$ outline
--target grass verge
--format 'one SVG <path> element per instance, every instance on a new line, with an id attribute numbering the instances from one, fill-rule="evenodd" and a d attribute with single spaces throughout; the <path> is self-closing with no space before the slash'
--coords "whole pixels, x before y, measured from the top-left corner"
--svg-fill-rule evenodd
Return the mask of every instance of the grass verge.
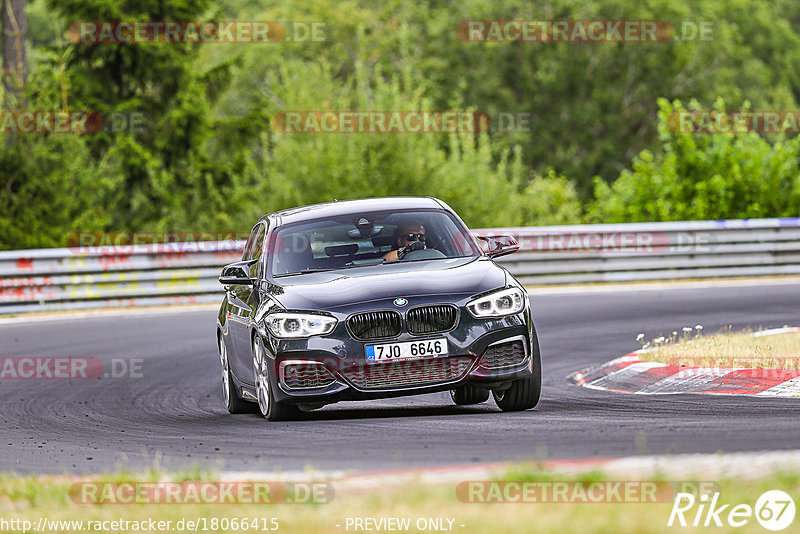
<path id="1" fill-rule="evenodd" d="M 325 504 L 80 504 L 73 499 L 75 481 L 64 478 L 19 477 L 0 474 L 0 532 L 23 532 L 10 526 L 9 520 L 29 521 L 34 526 L 43 517 L 51 521 L 83 521 L 81 528 L 62 524 L 47 531 L 68 532 L 110 531 L 88 527 L 92 521 L 172 521 L 170 530 L 134 529 L 119 525 L 111 531 L 128 532 L 183 532 L 191 530 L 175 528 L 180 520 L 198 521 L 205 518 L 205 529 L 200 525 L 198 532 L 275 532 L 271 518 L 276 519 L 278 532 L 307 533 L 364 532 L 352 525 L 355 518 L 410 518 L 408 532 L 434 532 L 432 525 L 446 526 L 445 531 L 465 533 L 577 532 L 590 533 L 614 533 L 623 532 L 654 533 L 675 531 L 666 525 L 673 507 L 673 499 L 656 502 L 589 503 L 563 502 L 484 503 L 468 502 L 457 482 L 432 485 L 407 483 L 364 489 L 335 489 L 334 498 Z M 713 492 L 719 492 L 719 503 L 745 504 L 754 507 L 760 495 L 769 490 L 781 490 L 796 498 L 800 495 L 800 473 L 778 473 L 754 480 L 729 479 L 713 482 Z M 567 476 L 539 469 L 534 465 L 516 464 L 493 480 L 538 483 L 559 481 L 585 485 L 605 480 L 603 473 L 595 472 Z M 133 482 L 164 480 L 212 480 L 214 476 L 195 473 L 184 475 L 152 474 L 147 475 L 119 474 L 90 479 L 96 481 Z M 725 525 L 716 532 L 765 532 L 756 519 L 752 516 L 744 527 L 736 528 Z M 231 528 L 230 520 L 258 519 L 258 528 Z M 697 510 L 696 506 L 685 514 L 691 522 Z M 705 529 L 699 526 L 678 529 L 693 532 Z M 698 486 L 702 481 L 683 480 L 683 484 Z M 223 528 L 223 518 L 228 520 L 227 528 Z M 428 519 L 442 519 L 438 524 Z"/>
<path id="2" fill-rule="evenodd" d="M 754 336 L 752 332 L 736 332 L 724 331 L 711 336 L 695 335 L 684 335 L 678 338 L 675 332 L 671 338 L 660 337 L 646 344 L 647 351 L 640 354 L 641 360 L 665 363 L 671 365 L 697 367 L 720 367 L 781 369 L 800 370 L 800 332 L 794 332 L 763 336 Z"/>

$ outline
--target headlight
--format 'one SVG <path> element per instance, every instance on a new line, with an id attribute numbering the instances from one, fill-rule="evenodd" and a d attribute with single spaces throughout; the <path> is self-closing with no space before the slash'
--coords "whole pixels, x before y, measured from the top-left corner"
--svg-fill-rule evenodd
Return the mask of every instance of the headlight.
<path id="1" fill-rule="evenodd" d="M 265 320 L 265 324 L 274 336 L 282 338 L 300 338 L 328 334 L 333 330 L 338 320 L 333 317 L 320 315 L 285 312 L 269 314 Z"/>
<path id="2" fill-rule="evenodd" d="M 467 304 L 467 309 L 475 318 L 492 317 L 498 317 L 510 315 L 521 312 L 525 306 L 525 295 L 523 291 L 517 288 L 512 288 L 508 289 L 504 289 L 476 299 Z"/>

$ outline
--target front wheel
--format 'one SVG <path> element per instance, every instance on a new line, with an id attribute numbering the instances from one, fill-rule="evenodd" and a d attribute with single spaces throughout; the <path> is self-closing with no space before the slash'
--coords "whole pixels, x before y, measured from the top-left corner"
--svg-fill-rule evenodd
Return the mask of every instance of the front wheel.
<path id="1" fill-rule="evenodd" d="M 534 335 L 533 346 L 533 371 L 531 375 L 527 377 L 513 381 L 508 389 L 492 392 L 493 396 L 498 407 L 503 411 L 521 411 L 530 409 L 536 406 L 539 402 L 541 390 L 541 362 L 539 346 L 537 337 Z"/>
<path id="2" fill-rule="evenodd" d="M 256 390 L 259 409 L 262 415 L 269 421 L 281 421 L 299 418 L 300 412 L 297 406 L 293 405 L 280 404 L 275 401 L 270 383 L 270 359 L 266 356 L 262 340 L 260 336 L 256 334 L 253 345 L 253 358 Z"/>
<path id="3" fill-rule="evenodd" d="M 218 347 L 222 372 L 222 381 L 223 393 L 226 407 L 231 414 L 237 414 L 248 413 L 252 411 L 252 404 L 240 398 L 236 390 L 231 374 L 228 357 L 228 353 L 224 339 L 220 336 L 218 340 Z"/>
<path id="4" fill-rule="evenodd" d="M 453 401 L 457 405 L 472 405 L 482 403 L 488 400 L 489 396 L 489 390 L 478 388 L 470 384 L 466 384 L 450 391 L 450 395 Z"/>

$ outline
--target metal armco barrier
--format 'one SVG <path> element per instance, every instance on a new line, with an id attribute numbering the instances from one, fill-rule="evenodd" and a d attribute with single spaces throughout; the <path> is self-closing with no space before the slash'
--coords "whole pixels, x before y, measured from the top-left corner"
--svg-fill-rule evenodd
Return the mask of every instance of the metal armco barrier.
<path id="1" fill-rule="evenodd" d="M 473 230 L 476 235 L 514 234 L 520 245 L 520 252 L 497 259 L 525 284 L 550 284 L 800 274 L 800 218 L 763 219 L 503 228 Z M 217 280 L 221 266 L 240 259 L 244 241 L 220 241 L 131 246 L 85 247 L 11 251 L 0 251 L 0 314 L 48 310 L 218 302 L 222 295 L 222 288 Z"/>
<path id="2" fill-rule="evenodd" d="M 222 265 L 240 260 L 245 241 L 220 241 L 120 246 L 80 247 L 12 251 L 0 251 L 0 314 L 16 313 L 44 310 L 68 310 L 107 307 L 128 307 L 152 305 L 186 304 L 219 301 L 223 290 L 217 279 Z"/>
<path id="3" fill-rule="evenodd" d="M 525 284 L 555 284 L 752 276 L 800 274 L 800 217 L 789 218 L 585 225 L 477 230 L 476 234 L 511 234 L 517 236 L 521 251 L 498 260 Z"/>

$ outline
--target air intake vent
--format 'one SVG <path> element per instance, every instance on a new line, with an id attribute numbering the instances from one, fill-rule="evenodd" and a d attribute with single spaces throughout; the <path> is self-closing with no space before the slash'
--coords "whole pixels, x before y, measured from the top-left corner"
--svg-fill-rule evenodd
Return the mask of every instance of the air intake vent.
<path id="1" fill-rule="evenodd" d="M 334 376 L 321 364 L 310 362 L 281 362 L 281 380 L 286 388 L 293 389 L 321 388 L 332 384 L 335 380 Z"/>
<path id="2" fill-rule="evenodd" d="M 483 367 L 491 369 L 497 369 L 519 365 L 526 361 L 526 357 L 525 348 L 522 341 L 513 341 L 491 346 L 486 349 L 480 363 Z"/>
<path id="3" fill-rule="evenodd" d="M 402 326 L 402 322 L 399 313 L 392 311 L 378 311 L 357 314 L 350 317 L 347 322 L 350 331 L 354 338 L 361 340 L 373 340 L 391 338 L 400 334 Z"/>
<path id="4" fill-rule="evenodd" d="M 386 389 L 429 385 L 458 380 L 465 375 L 473 361 L 473 357 L 463 356 L 455 356 L 421 360 L 401 361 L 378 364 L 361 365 L 345 370 L 343 374 L 354 386 L 360 389 Z"/>
<path id="5" fill-rule="evenodd" d="M 457 309 L 449 305 L 436 305 L 432 306 L 424 306 L 410 309 L 407 313 L 406 317 L 407 327 L 409 332 L 415 334 L 424 334 L 449 331 L 454 327 L 457 317 Z"/>

